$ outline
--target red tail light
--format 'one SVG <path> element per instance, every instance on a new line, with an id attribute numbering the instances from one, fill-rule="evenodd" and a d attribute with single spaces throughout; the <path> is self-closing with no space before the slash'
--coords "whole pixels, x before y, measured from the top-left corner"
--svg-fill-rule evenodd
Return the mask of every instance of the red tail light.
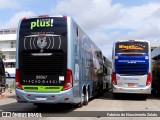
<path id="1" fill-rule="evenodd" d="M 148 73 L 146 84 L 146 86 L 149 86 L 151 83 L 151 75 L 152 74 Z"/>
<path id="2" fill-rule="evenodd" d="M 16 69 L 16 87 L 17 89 L 21 89 L 22 91 L 22 87 L 20 83 L 20 80 L 19 75 L 20 77 L 19 71 L 20 70 Z"/>
<path id="3" fill-rule="evenodd" d="M 73 83 L 72 74 L 72 70 L 68 69 L 67 70 L 66 77 L 64 85 L 62 91 L 67 90 L 73 87 Z"/>
<path id="4" fill-rule="evenodd" d="M 25 16 L 23 19 L 22 17 L 22 21 L 27 19 L 26 18 Z"/>
<path id="5" fill-rule="evenodd" d="M 68 16 L 64 16 L 62 17 L 66 19 L 67 17 Z"/>
<path id="6" fill-rule="evenodd" d="M 115 85 L 117 85 L 116 75 L 113 71 L 112 76 L 112 83 Z"/>

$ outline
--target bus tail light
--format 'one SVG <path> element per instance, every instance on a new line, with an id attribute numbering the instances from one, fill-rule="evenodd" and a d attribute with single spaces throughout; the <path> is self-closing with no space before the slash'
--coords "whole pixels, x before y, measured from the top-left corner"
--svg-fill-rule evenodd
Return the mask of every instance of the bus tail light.
<path id="1" fill-rule="evenodd" d="M 117 85 L 116 75 L 113 71 L 112 76 L 112 83 L 115 85 Z"/>
<path id="2" fill-rule="evenodd" d="M 149 86 L 151 83 L 151 73 L 148 73 L 146 84 L 146 86 Z"/>
<path id="3" fill-rule="evenodd" d="M 19 75 L 20 77 L 19 70 L 20 69 L 16 69 L 16 87 L 17 89 L 21 89 L 22 91 L 22 87 L 20 83 L 20 79 Z"/>
<path id="4" fill-rule="evenodd" d="M 73 84 L 72 74 L 72 70 L 68 69 L 67 70 L 66 77 L 64 85 L 62 91 L 67 90 L 71 88 L 72 88 Z"/>
<path id="5" fill-rule="evenodd" d="M 64 15 L 63 18 L 67 19 L 67 16 Z"/>
<path id="6" fill-rule="evenodd" d="M 22 17 L 22 21 L 27 19 L 26 18 L 25 16 L 23 19 Z"/>

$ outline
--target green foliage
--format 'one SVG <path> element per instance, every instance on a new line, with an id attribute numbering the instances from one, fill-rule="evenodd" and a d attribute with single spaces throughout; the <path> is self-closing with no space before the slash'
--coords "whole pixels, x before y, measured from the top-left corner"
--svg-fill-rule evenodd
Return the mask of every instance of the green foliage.
<path id="1" fill-rule="evenodd" d="M 5 56 L 1 50 L 0 52 L 0 57 L 3 59 L 5 59 Z"/>

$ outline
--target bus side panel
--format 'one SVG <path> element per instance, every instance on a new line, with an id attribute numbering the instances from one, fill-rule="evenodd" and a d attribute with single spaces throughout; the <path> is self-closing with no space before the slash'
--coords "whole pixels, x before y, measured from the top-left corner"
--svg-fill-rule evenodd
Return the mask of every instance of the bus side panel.
<path id="1" fill-rule="evenodd" d="M 74 55 L 75 54 L 74 51 L 74 40 L 75 38 L 74 35 L 75 37 L 74 33 L 73 20 L 69 17 L 67 17 L 67 33 L 68 37 L 67 48 L 68 55 L 67 53 L 67 68 L 71 70 L 72 70 L 72 74 L 73 84 L 73 90 L 72 95 L 73 93 L 72 97 L 73 95 L 72 101 L 73 99 L 73 103 L 76 103 L 76 96 L 73 96 L 75 91 L 75 86 L 74 85 L 75 81 L 74 77 L 75 71 L 74 66 L 75 62 Z"/>
<path id="2" fill-rule="evenodd" d="M 81 54 L 81 50 L 82 50 L 79 45 L 80 45 L 79 41 L 80 41 L 79 31 L 79 27 L 74 21 L 74 20 L 69 17 L 68 18 L 68 46 L 67 44 L 68 52 L 68 56 L 67 60 L 68 60 L 67 64 L 67 68 L 72 70 L 73 82 L 73 103 L 79 103 L 81 101 L 82 89 L 83 84 L 82 79 L 82 67 Z"/>
<path id="3" fill-rule="evenodd" d="M 91 97 L 97 94 L 103 90 L 103 75 L 102 77 L 103 71 L 103 64 L 102 53 L 100 49 L 98 49 L 98 48 L 89 38 L 81 29 L 80 32 L 80 45 L 82 56 L 81 55 L 82 63 L 82 82 L 85 87 L 88 88 L 89 85 L 90 91 L 89 89 L 90 94 L 90 98 Z"/>

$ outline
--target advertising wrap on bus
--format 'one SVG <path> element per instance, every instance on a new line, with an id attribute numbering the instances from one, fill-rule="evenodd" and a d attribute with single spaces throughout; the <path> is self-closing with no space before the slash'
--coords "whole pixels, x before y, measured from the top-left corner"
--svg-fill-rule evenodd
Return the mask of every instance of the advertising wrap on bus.
<path id="1" fill-rule="evenodd" d="M 66 76 L 67 62 L 67 19 L 61 18 L 55 18 L 49 17 L 51 18 L 36 18 L 24 20 L 22 20 L 20 29 L 19 44 L 19 64 L 20 78 L 20 82 L 22 86 L 22 88 L 26 91 L 52 91 L 57 92 L 61 91 L 64 84 L 65 76 Z"/>
<path id="2" fill-rule="evenodd" d="M 111 69 L 112 63 L 104 56 L 103 56 L 102 52 L 96 45 L 87 35 L 76 23 L 71 17 L 65 16 L 40 16 L 36 17 L 26 18 L 20 20 L 19 28 L 18 28 L 16 57 L 17 61 L 16 64 L 16 97 L 18 102 L 28 102 L 36 104 L 36 105 L 44 103 L 69 103 L 74 104 L 80 106 L 88 104 L 90 98 L 109 90 L 111 87 Z"/>

